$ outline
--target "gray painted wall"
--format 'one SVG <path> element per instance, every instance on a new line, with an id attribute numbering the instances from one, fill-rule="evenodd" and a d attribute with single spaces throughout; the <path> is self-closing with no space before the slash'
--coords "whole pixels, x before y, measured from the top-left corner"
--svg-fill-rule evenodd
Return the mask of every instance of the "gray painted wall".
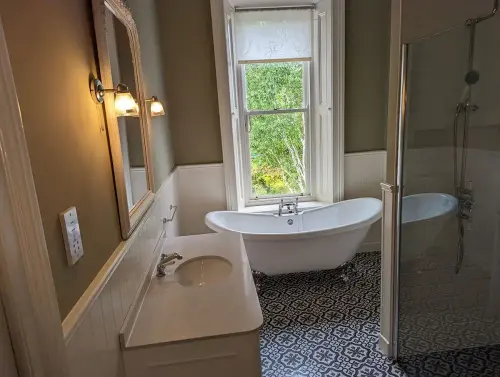
<path id="1" fill-rule="evenodd" d="M 156 0 L 164 71 L 164 79 L 167 97 L 170 109 L 169 115 L 176 165 L 221 162 L 222 158 L 212 34 L 211 18 L 209 0 L 174 1 Z M 390 0 L 367 1 L 363 0 L 347 0 L 346 29 L 346 152 L 355 152 L 385 149 L 389 49 Z"/>
<path id="2" fill-rule="evenodd" d="M 222 152 L 217 94 L 217 89 L 210 6 L 210 1 L 206 0 L 173 1 L 157 0 L 157 6 L 162 54 L 163 58 L 164 80 L 169 108 L 169 115 L 176 165 L 215 163 L 222 161 Z"/>
<path id="3" fill-rule="evenodd" d="M 154 173 L 155 189 L 159 188 L 174 166 L 174 162 L 172 140 L 170 129 L 169 114 L 172 108 L 168 100 L 164 84 L 164 65 L 162 59 L 160 47 L 160 31 L 156 14 L 157 13 L 155 0 L 128 0 L 138 31 L 140 40 L 142 64 L 146 96 L 149 97 L 155 95 L 163 102 L 167 116 L 152 117 L 152 132 L 151 136 L 153 168 Z"/>
<path id="4" fill-rule="evenodd" d="M 345 146 L 346 152 L 356 152 L 386 149 L 387 104 L 389 63 L 390 15 L 390 0 L 367 1 L 363 0 L 346 0 L 346 56 L 345 79 L 346 100 L 345 107 Z"/>

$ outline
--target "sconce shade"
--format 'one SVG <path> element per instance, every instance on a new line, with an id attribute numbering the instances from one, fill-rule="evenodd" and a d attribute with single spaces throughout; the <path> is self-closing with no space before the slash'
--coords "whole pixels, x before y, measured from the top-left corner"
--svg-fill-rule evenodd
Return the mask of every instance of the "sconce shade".
<path id="1" fill-rule="evenodd" d="M 117 116 L 121 116 L 132 115 L 131 113 L 135 112 L 138 113 L 138 107 L 133 97 L 130 92 L 117 92 L 115 95 L 115 108 Z"/>
<path id="2" fill-rule="evenodd" d="M 165 113 L 163 105 L 162 105 L 161 101 L 158 100 L 158 98 L 153 96 L 151 102 L 151 115 L 154 116 L 158 116 L 165 115 Z"/>

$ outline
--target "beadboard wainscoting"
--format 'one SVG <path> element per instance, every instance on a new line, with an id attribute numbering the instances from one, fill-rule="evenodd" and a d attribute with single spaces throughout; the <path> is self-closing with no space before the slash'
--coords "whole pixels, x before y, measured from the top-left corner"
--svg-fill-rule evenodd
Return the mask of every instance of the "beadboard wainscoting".
<path id="1" fill-rule="evenodd" d="M 120 244 L 81 298 L 63 322 L 63 330 L 67 347 L 68 358 L 72 377 L 125 377 L 119 341 L 119 333 L 123 323 L 148 272 L 156 252 L 167 237 L 174 237 L 179 235 L 178 219 L 163 224 L 162 218 L 170 219 L 174 212 L 169 206 L 178 204 L 176 174 L 174 170 L 163 184 L 156 194 L 154 202 L 130 238 Z"/>
<path id="2" fill-rule="evenodd" d="M 372 197 L 382 199 L 382 193 L 380 184 L 385 181 L 386 165 L 386 158 L 387 154 L 385 150 L 375 151 L 356 153 L 349 153 L 345 155 L 344 181 L 345 189 L 344 187 L 345 199 L 351 199 L 361 197 Z M 361 246 L 358 252 L 381 251 L 381 221 L 377 221 L 371 228 L 365 240 Z"/>
<path id="3" fill-rule="evenodd" d="M 380 185 L 385 179 L 386 165 L 386 150 L 355 153 L 349 153 L 345 155 L 344 181 L 345 187 L 344 186 L 345 199 L 349 199 L 361 197 L 373 197 L 381 199 L 382 195 Z"/>
<path id="4" fill-rule="evenodd" d="M 179 223 L 181 235 L 191 235 L 198 234 L 209 233 L 212 231 L 205 225 L 204 220 L 206 213 L 219 210 L 226 210 L 227 206 L 226 202 L 226 198 L 224 174 L 224 168 L 222 163 L 214 164 L 190 165 L 178 166 L 176 170 L 179 196 Z"/>

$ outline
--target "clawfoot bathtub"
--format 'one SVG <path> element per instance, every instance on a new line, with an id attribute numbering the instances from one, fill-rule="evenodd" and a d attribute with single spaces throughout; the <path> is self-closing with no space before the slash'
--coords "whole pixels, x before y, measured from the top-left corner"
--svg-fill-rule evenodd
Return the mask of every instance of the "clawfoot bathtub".
<path id="1" fill-rule="evenodd" d="M 382 201 L 372 198 L 360 198 L 340 202 L 323 207 L 304 211 L 296 215 L 290 215 L 278 216 L 270 214 L 255 214 L 226 211 L 220 211 L 208 213 L 205 218 L 206 225 L 213 230 L 219 232 L 234 232 L 242 234 L 248 256 L 252 269 L 262 272 L 268 275 L 319 270 L 333 269 L 352 259 L 357 250 L 366 236 L 372 224 L 381 218 Z"/>

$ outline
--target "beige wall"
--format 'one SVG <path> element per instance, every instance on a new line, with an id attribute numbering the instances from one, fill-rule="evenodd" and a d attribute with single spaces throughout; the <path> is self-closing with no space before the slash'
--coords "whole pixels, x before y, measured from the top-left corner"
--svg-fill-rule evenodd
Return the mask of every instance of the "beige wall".
<path id="1" fill-rule="evenodd" d="M 165 74 L 165 83 L 176 165 L 222 162 L 222 153 L 216 82 L 210 7 L 210 1 L 206 0 L 172 1 L 164 0 L 156 0 L 161 44 Z"/>
<path id="2" fill-rule="evenodd" d="M 346 55 L 345 78 L 346 101 L 345 108 L 345 146 L 346 152 L 356 152 L 386 149 L 387 104 L 389 63 L 390 13 L 390 0 L 367 1 L 363 0 L 346 0 Z"/>
<path id="3" fill-rule="evenodd" d="M 5 0 L 0 3 L 0 10 L 10 54 L 31 161 L 61 316 L 65 317 L 121 240 L 107 135 L 103 129 L 102 106 L 95 104 L 89 92 L 89 74 L 96 74 L 95 46 L 93 38 L 91 3 L 85 0 L 70 0 L 40 1 L 20 0 L 13 2 Z M 85 255 L 74 267 L 68 267 L 58 214 L 71 206 L 77 206 Z"/>

